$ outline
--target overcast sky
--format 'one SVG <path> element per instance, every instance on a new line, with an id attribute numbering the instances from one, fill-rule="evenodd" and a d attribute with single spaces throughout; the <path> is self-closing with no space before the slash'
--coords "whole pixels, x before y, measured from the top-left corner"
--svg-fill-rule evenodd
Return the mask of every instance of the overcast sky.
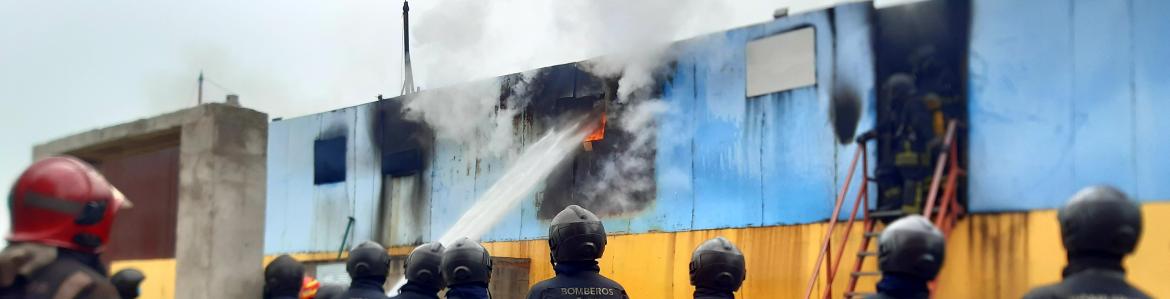
<path id="1" fill-rule="evenodd" d="M 205 88 L 205 100 L 220 102 L 227 92 L 238 93 L 244 106 L 268 113 L 269 117 L 292 117 L 370 102 L 379 94 L 398 95 L 402 79 L 402 25 L 400 0 L 290 1 L 20 1 L 0 0 L 0 137 L 0 183 L 7 188 L 31 160 L 31 146 L 63 136 L 193 106 L 196 100 L 196 79 L 201 69 L 211 82 Z M 412 55 L 417 84 L 425 89 L 588 58 L 639 45 L 646 36 L 674 40 L 769 20 L 775 8 L 786 6 L 800 9 L 837 1 L 799 0 L 555 0 L 412 0 Z M 0 205 L 0 229 L 7 232 L 7 205 Z"/>

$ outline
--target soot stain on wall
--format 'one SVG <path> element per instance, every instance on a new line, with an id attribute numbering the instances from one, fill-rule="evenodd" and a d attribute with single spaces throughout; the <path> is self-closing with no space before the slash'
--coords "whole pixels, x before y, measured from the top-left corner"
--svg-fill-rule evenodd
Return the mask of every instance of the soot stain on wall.
<path id="1" fill-rule="evenodd" d="M 388 212 L 394 200 L 408 200 L 407 204 L 393 206 L 402 207 L 410 207 L 413 211 L 392 213 L 396 215 L 407 215 L 412 218 L 405 221 L 397 221 L 393 223 L 411 223 L 417 225 L 429 224 L 429 178 L 426 173 L 433 155 L 434 133 L 430 127 L 420 121 L 406 119 L 405 102 L 411 99 L 409 95 L 390 99 L 379 98 L 370 112 L 370 140 L 375 153 L 380 160 L 381 185 L 378 189 L 378 222 L 376 226 L 375 233 L 378 238 L 386 238 L 385 232 L 391 216 Z M 411 198 L 399 199 L 392 198 L 395 188 L 412 188 L 411 192 L 397 192 L 401 194 L 410 194 Z M 406 242 L 416 244 L 421 242 L 423 234 L 419 233 L 414 240 L 381 240 L 385 243 L 400 243 Z M 415 180 L 409 180 L 412 184 L 394 184 L 395 178 L 417 176 Z M 422 231 L 422 226 L 412 228 L 395 228 L 396 232 L 411 229 Z"/>
<path id="2" fill-rule="evenodd" d="M 535 95 L 534 101 L 547 109 L 537 110 L 547 114 L 546 120 L 585 115 L 589 117 L 606 117 L 604 139 L 591 142 L 591 150 L 581 150 L 562 162 L 546 181 L 545 187 L 536 201 L 538 219 L 549 220 L 568 205 L 579 205 L 603 217 L 615 217 L 641 212 L 656 199 L 657 187 L 654 164 L 656 153 L 655 143 L 652 135 L 647 145 L 639 149 L 630 149 L 638 134 L 654 134 L 653 129 L 648 132 L 627 132 L 618 126 L 619 121 L 633 106 L 660 96 L 664 78 L 658 78 L 653 86 L 654 94 L 643 100 L 633 100 L 622 103 L 616 100 L 617 79 L 598 78 L 583 71 L 574 65 L 563 65 L 551 69 L 553 74 L 543 80 L 553 80 L 556 84 L 544 84 L 545 89 Z M 615 180 L 623 180 L 617 184 L 639 184 L 635 187 L 607 188 Z M 614 170 L 630 160 L 644 166 Z"/>

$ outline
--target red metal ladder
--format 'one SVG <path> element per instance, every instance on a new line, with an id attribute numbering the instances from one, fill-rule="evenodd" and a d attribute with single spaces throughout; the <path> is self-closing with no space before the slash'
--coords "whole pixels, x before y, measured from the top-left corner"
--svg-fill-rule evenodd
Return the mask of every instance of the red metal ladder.
<path id="1" fill-rule="evenodd" d="M 965 171 L 960 167 L 957 152 L 957 143 L 955 139 L 955 132 L 958 122 L 952 120 L 948 125 L 942 152 L 935 165 L 935 169 L 923 214 L 948 236 L 959 216 L 966 211 L 957 203 L 958 177 L 964 175 Z M 868 185 L 874 179 L 866 177 L 859 189 L 851 212 L 848 217 L 843 237 L 846 241 L 836 248 L 836 256 L 844 254 L 860 205 L 866 205 L 862 212 L 863 226 L 863 235 L 857 250 L 857 254 L 846 289 L 842 293 L 844 298 L 863 297 L 871 293 L 855 292 L 859 279 L 864 276 L 880 276 L 880 272 L 872 271 L 861 271 L 867 257 L 876 257 L 877 253 L 869 250 L 870 241 L 878 237 L 880 233 L 877 229 L 877 219 L 887 216 L 897 216 L 901 212 L 869 212 L 868 207 Z M 830 252 L 832 236 L 836 230 L 841 209 L 848 194 L 858 160 L 862 161 L 862 176 L 868 175 L 868 160 L 865 154 L 866 150 L 865 141 L 859 139 L 858 146 L 843 187 L 836 200 L 828 229 L 822 239 L 822 245 L 805 293 L 805 299 L 811 298 L 819 277 L 821 264 L 825 266 L 825 285 L 822 298 L 832 298 L 832 286 L 841 262 L 840 258 L 834 263 Z M 938 201 L 939 189 L 942 182 L 944 170 L 946 173 L 946 181 L 943 191 L 941 201 Z M 931 282 L 932 293 L 937 292 L 938 286 Z M 933 210 L 937 201 L 939 207 L 938 211 Z"/>

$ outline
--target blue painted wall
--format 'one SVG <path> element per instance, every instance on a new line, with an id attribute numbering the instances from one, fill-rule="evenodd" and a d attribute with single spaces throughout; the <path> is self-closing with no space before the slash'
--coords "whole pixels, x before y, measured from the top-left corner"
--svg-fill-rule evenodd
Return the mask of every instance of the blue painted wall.
<path id="1" fill-rule="evenodd" d="M 856 146 L 837 143 L 829 116 L 831 97 L 835 86 L 857 96 L 862 108 L 858 131 L 871 129 L 874 118 L 873 64 L 870 47 L 869 6 L 860 4 L 804 14 L 685 41 L 675 46 L 679 53 L 671 80 L 662 83 L 662 96 L 671 109 L 659 117 L 655 161 L 656 200 L 638 214 L 606 219 L 607 231 L 634 233 L 807 223 L 828 219 L 836 193 L 842 183 Z M 508 167 L 504 161 L 477 153 L 475 149 L 437 139 L 427 168 L 417 176 L 425 181 L 425 199 L 419 204 L 401 204 L 394 193 L 385 191 L 377 150 L 373 149 L 370 130 L 375 103 L 274 122 L 270 127 L 266 253 L 338 250 L 348 216 L 357 220 L 351 237 L 357 241 L 379 238 L 378 218 L 383 200 L 417 215 L 422 222 L 410 221 L 418 238 L 395 236 L 389 243 L 400 245 L 437 239 Z M 808 26 L 816 29 L 817 85 L 751 98 L 745 96 L 745 48 L 749 41 Z M 313 141 L 338 135 L 347 135 L 347 180 L 335 184 L 313 185 Z M 530 195 L 483 239 L 493 241 L 544 238 L 549 224 L 536 218 L 538 194 Z M 541 133 L 532 128 L 517 128 L 516 141 L 522 147 Z"/>
<path id="2" fill-rule="evenodd" d="M 1170 200 L 1170 138 L 1165 137 L 1170 120 L 1170 32 L 1170 24 L 1163 16 L 1170 2 L 1154 0 L 1112 1 L 1037 0 L 1033 1 L 974 0 L 969 58 L 969 198 L 972 211 L 985 212 L 1056 208 L 1081 186 L 1099 183 L 1115 184 L 1144 201 Z M 829 116 L 833 87 L 844 87 L 860 96 L 863 107 L 859 131 L 872 127 L 874 94 L 869 12 L 865 5 L 847 5 L 827 11 L 809 13 L 680 42 L 672 79 L 661 86 L 663 99 L 672 108 L 659 117 L 655 171 L 657 186 L 655 201 L 639 213 L 605 220 L 609 231 L 633 233 L 809 223 L 827 218 L 856 146 L 836 143 Z M 378 239 L 380 210 L 386 201 L 401 214 L 411 215 L 405 227 L 398 227 L 390 244 L 401 245 L 438 238 L 507 167 L 506 161 L 478 154 L 474 149 L 438 140 L 424 171 L 417 175 L 423 189 L 418 200 L 399 199 L 379 170 L 381 161 L 371 130 L 377 103 L 274 122 L 270 127 L 266 253 L 337 250 L 349 216 L 355 217 L 352 240 Z M 818 85 L 747 99 L 744 93 L 744 45 L 749 41 L 808 25 L 816 29 Z M 484 238 L 489 241 L 543 238 L 548 225 L 537 217 L 539 193 L 530 195 Z M 313 185 L 313 141 L 346 134 L 346 181 L 318 186 Z M 517 128 L 516 146 L 523 146 L 540 134 L 536 128 Z"/>
<path id="3" fill-rule="evenodd" d="M 1164 181 L 1170 174 L 1170 141 L 1165 132 L 1170 128 L 1170 89 L 1166 83 L 1170 76 L 1170 24 L 1165 18 L 1170 2 L 1155 0 L 1112 1 L 1071 1 L 1067 0 L 1015 1 L 974 1 L 969 63 L 970 128 L 969 161 L 971 210 L 979 212 L 1057 208 L 1079 188 L 1093 184 L 1114 184 L 1142 201 L 1170 200 L 1170 187 Z"/>

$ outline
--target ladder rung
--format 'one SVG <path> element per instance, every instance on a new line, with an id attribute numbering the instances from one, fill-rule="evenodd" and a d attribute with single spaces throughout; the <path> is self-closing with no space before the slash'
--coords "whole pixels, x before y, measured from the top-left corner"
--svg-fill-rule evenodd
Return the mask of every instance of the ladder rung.
<path id="1" fill-rule="evenodd" d="M 858 256 L 877 256 L 877 252 L 869 251 L 863 251 L 858 253 Z"/>
<path id="2" fill-rule="evenodd" d="M 865 234 L 864 232 L 864 237 L 869 238 L 879 237 L 881 233 L 879 232 L 866 232 Z"/>
<path id="3" fill-rule="evenodd" d="M 874 218 L 897 218 L 905 215 L 905 212 L 899 209 L 900 210 L 877 211 L 869 213 L 869 217 Z"/>
<path id="4" fill-rule="evenodd" d="M 851 273 L 851 275 L 856 277 L 861 276 L 880 276 L 881 274 L 880 272 L 874 271 L 864 271 L 860 272 L 855 272 Z"/>
<path id="5" fill-rule="evenodd" d="M 855 297 L 865 297 L 873 294 L 875 293 L 865 292 L 848 292 L 844 294 L 846 298 Z"/>

